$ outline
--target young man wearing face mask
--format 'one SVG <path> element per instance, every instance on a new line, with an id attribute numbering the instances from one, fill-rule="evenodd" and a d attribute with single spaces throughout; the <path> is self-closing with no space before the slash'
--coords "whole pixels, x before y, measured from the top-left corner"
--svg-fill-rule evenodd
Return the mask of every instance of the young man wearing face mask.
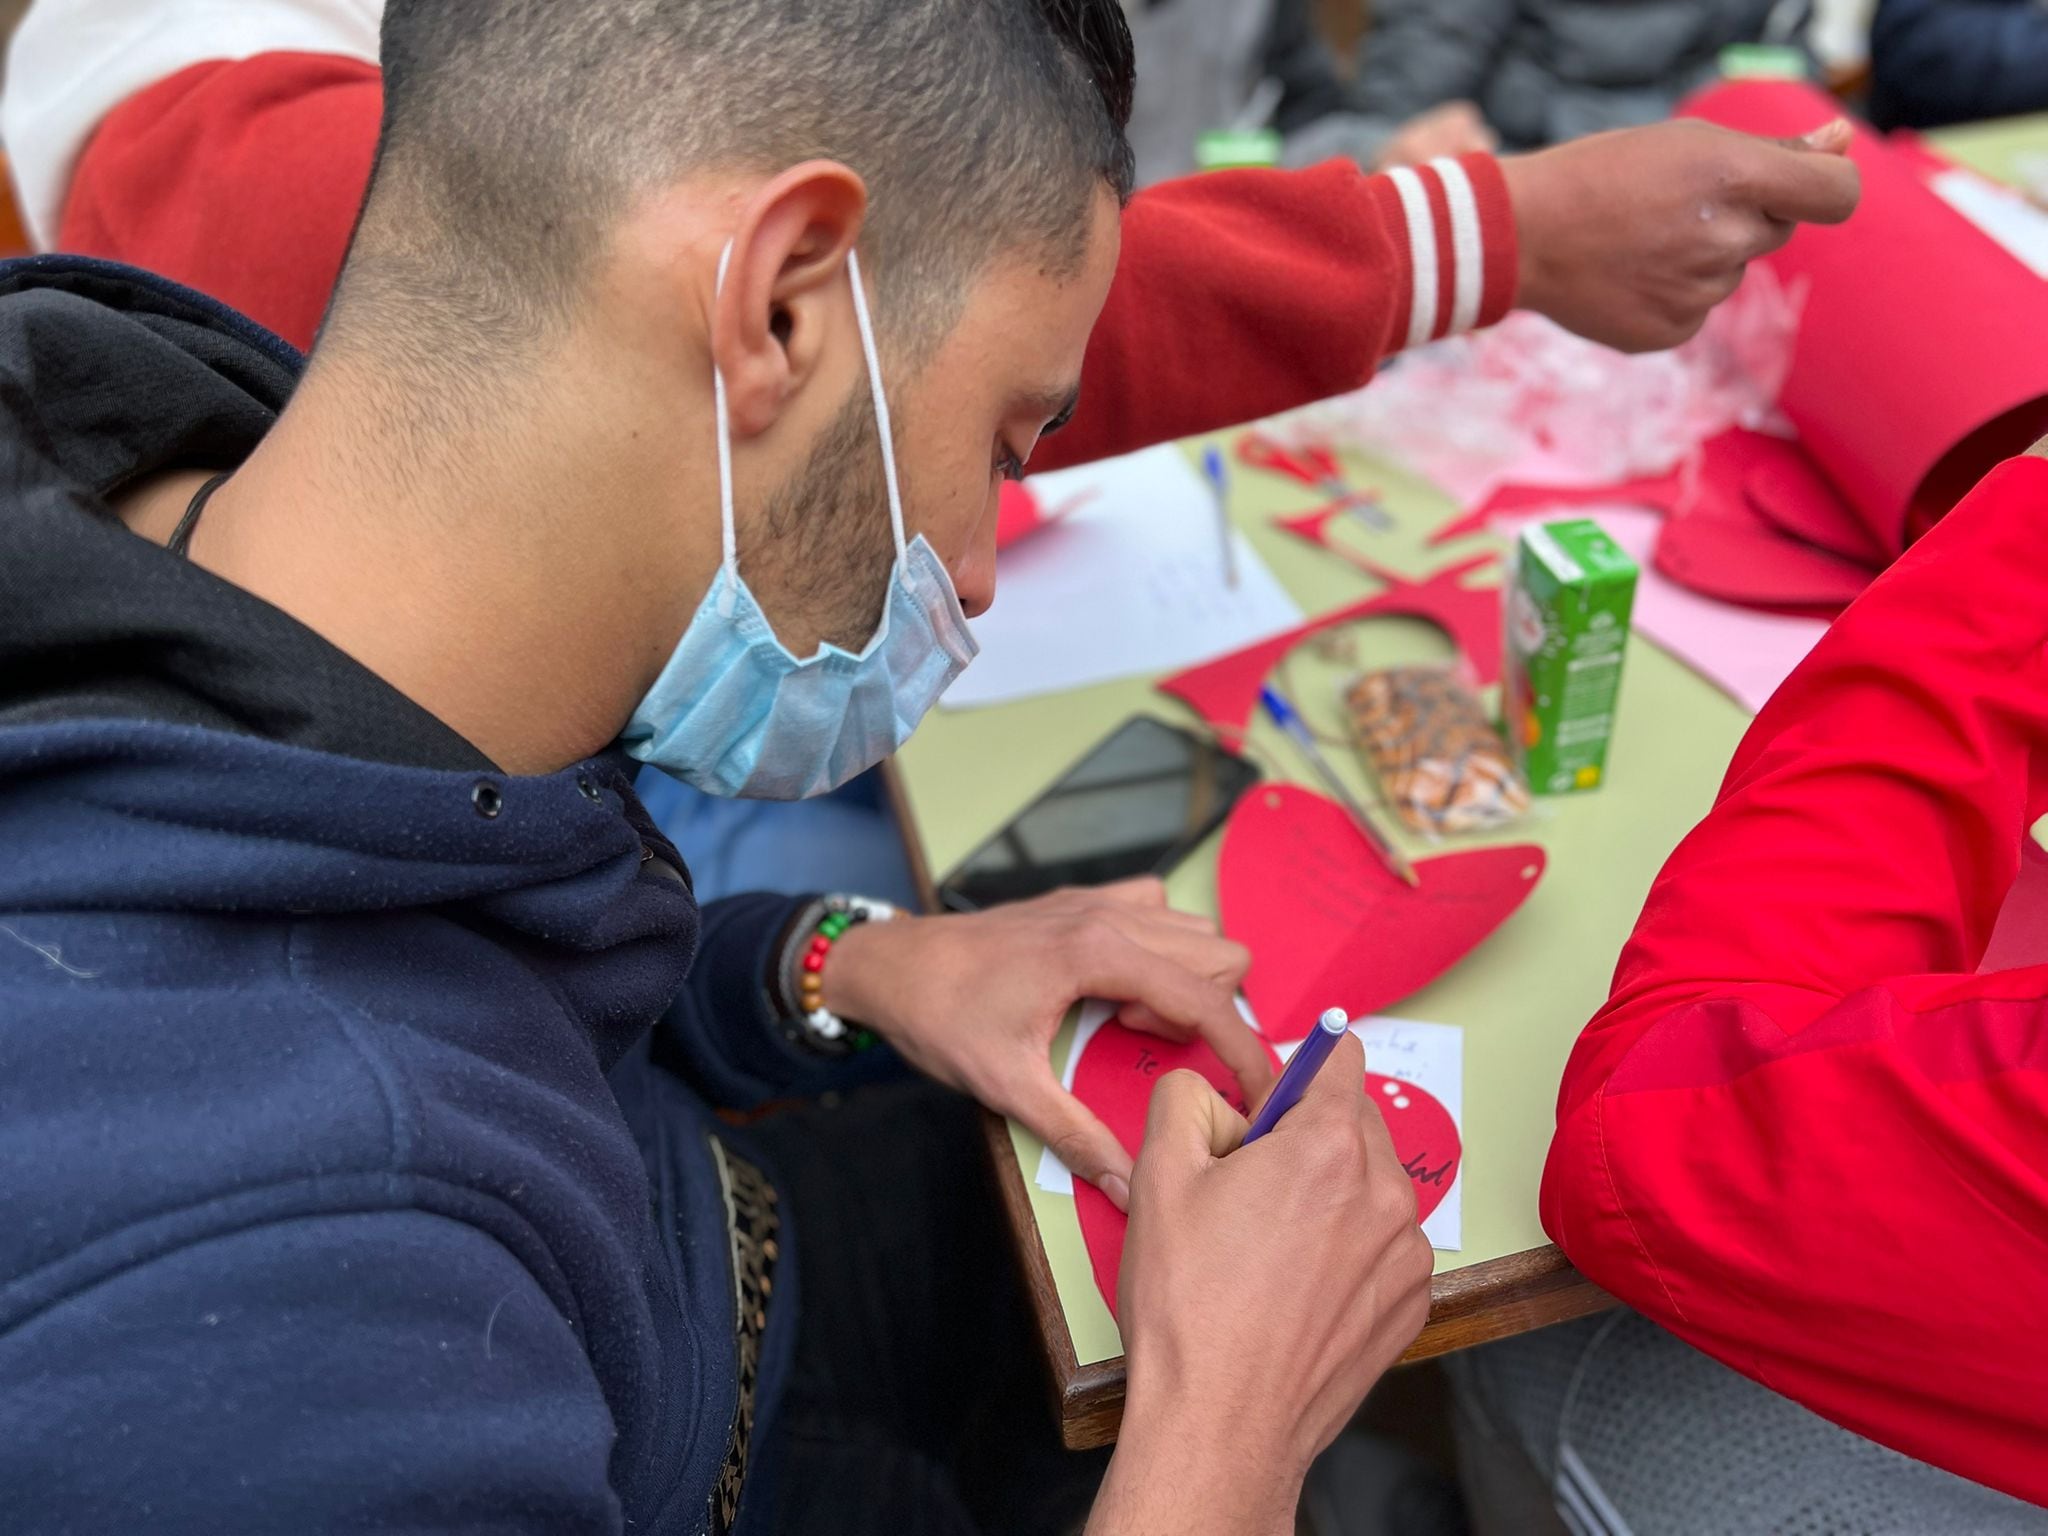
<path id="1" fill-rule="evenodd" d="M 862 903 L 807 987 L 804 903 L 752 897 L 702 910 L 605 749 L 613 741 L 714 792 L 815 792 L 889 751 L 970 651 L 959 620 L 989 601 L 995 481 L 1070 404 L 1116 257 L 1130 58 L 1115 6 L 894 1 L 813 17 L 744 0 L 505 7 L 419 1 L 389 8 L 380 167 L 313 364 L 213 304 L 134 272 L 54 257 L 0 280 L 12 532 L 0 629 L 0 1036 L 7 1054 L 8 1311 L 0 1316 L 0 1381 L 39 1384 L 6 1404 L 5 1474 L 31 1528 L 831 1529 L 995 1526 L 984 1481 L 962 1473 L 967 1408 L 1032 1392 L 932 1351 L 981 1334 L 900 1324 L 980 1291 L 991 1331 L 1006 1321 L 974 1209 L 923 1182 L 962 1143 L 871 1119 L 794 1134 L 721 1128 L 706 1109 L 859 1079 L 842 1021 L 866 1023 L 925 1071 L 1034 1122 L 1135 1213 L 1124 1279 L 1131 1410 L 1095 1516 L 1102 1528 L 1284 1529 L 1302 1468 L 1421 1323 L 1429 1261 L 1381 1128 L 1355 1092 L 1327 1091 L 1253 1152 L 1228 1157 L 1236 1116 L 1192 1078 L 1161 1090 L 1140 1173 L 1050 1078 L 1045 1042 L 1072 999 L 1111 996 L 1141 1028 L 1211 1039 L 1255 1094 L 1265 1076 L 1229 1001 L 1244 955 L 1145 887 L 1070 896 L 973 919 L 894 920 Z"/>

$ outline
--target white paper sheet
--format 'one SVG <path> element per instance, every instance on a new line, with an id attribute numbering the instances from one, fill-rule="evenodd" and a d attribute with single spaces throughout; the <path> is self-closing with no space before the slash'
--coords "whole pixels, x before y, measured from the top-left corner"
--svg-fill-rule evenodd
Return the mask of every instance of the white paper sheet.
<path id="1" fill-rule="evenodd" d="M 1462 1027 L 1380 1016 L 1352 1022 L 1352 1029 L 1364 1044 L 1368 1070 L 1400 1081 L 1414 1083 L 1439 1099 L 1457 1126 L 1462 1143 L 1464 1132 L 1462 1108 Z M 1458 1175 L 1440 1204 L 1421 1225 L 1434 1249 L 1457 1252 L 1462 1246 L 1462 1200 L 1463 1160 L 1461 1155 Z"/>
<path id="2" fill-rule="evenodd" d="M 1071 1094 L 1078 1064 L 1085 1049 L 1092 1037 L 1114 1012 L 1114 1005 L 1098 1000 L 1083 1003 L 1077 1022 L 1074 1038 L 1061 1077 L 1062 1086 Z M 1048 1148 L 1043 1148 L 1035 1177 L 1038 1187 L 1050 1192 L 1070 1195 L 1074 1192 L 1071 1170 Z"/>
<path id="3" fill-rule="evenodd" d="M 1233 532 L 1238 583 L 1227 584 L 1212 491 L 1177 448 L 1166 446 L 1033 479 L 1032 488 L 1048 506 L 1085 494 L 1089 498 L 1063 520 L 1006 550 L 999 560 L 996 598 L 991 611 L 971 624 L 982 651 L 944 697 L 943 706 L 956 709 L 989 705 L 1192 665 L 1299 624 L 1303 615 L 1241 535 Z"/>
<path id="4" fill-rule="evenodd" d="M 1929 187 L 1990 238 L 2007 250 L 2039 276 L 2048 279 L 2048 214 L 2014 191 L 1963 168 L 1940 173 L 1928 180 Z"/>

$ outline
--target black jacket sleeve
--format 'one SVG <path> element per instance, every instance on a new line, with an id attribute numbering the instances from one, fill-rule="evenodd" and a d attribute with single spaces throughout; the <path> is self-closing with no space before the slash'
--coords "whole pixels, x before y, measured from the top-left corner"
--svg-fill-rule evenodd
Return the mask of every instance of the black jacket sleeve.
<path id="1" fill-rule="evenodd" d="M 767 983 L 790 925 L 810 898 L 754 892 L 711 902 L 703 910 L 699 951 L 687 983 L 660 1023 L 654 1042 L 654 1061 L 682 1077 L 699 1095 L 718 1108 L 746 1109 L 776 1098 L 804 1097 L 899 1075 L 905 1070 L 892 1052 L 882 1046 L 846 1059 L 817 1055 L 786 1038 Z"/>
<path id="2" fill-rule="evenodd" d="M 1880 128 L 1925 127 L 2048 110 L 2048 8 L 2029 0 L 1880 0 L 1873 22 L 1871 116 Z"/>

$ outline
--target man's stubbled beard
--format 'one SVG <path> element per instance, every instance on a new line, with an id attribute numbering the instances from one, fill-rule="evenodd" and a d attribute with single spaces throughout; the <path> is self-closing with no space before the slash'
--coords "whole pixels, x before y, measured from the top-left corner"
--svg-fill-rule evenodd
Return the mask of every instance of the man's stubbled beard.
<path id="1" fill-rule="evenodd" d="M 816 635 L 855 654 L 867 645 L 881 619 L 896 552 L 871 395 L 859 385 L 823 433 L 811 457 L 767 500 L 751 542 L 743 529 L 740 535 L 741 568 L 786 644 L 789 631 Z"/>

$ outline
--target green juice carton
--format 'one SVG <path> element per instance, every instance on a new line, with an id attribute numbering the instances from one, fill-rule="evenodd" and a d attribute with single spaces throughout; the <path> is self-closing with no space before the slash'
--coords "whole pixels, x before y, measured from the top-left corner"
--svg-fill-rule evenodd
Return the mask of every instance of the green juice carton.
<path id="1" fill-rule="evenodd" d="M 1593 789 L 1602 782 L 1615 716 L 1638 570 L 1635 561 L 1592 520 L 1580 519 L 1529 526 L 1520 535 L 1505 597 L 1504 714 L 1507 733 L 1528 784 L 1537 793 L 1560 794 Z"/>

